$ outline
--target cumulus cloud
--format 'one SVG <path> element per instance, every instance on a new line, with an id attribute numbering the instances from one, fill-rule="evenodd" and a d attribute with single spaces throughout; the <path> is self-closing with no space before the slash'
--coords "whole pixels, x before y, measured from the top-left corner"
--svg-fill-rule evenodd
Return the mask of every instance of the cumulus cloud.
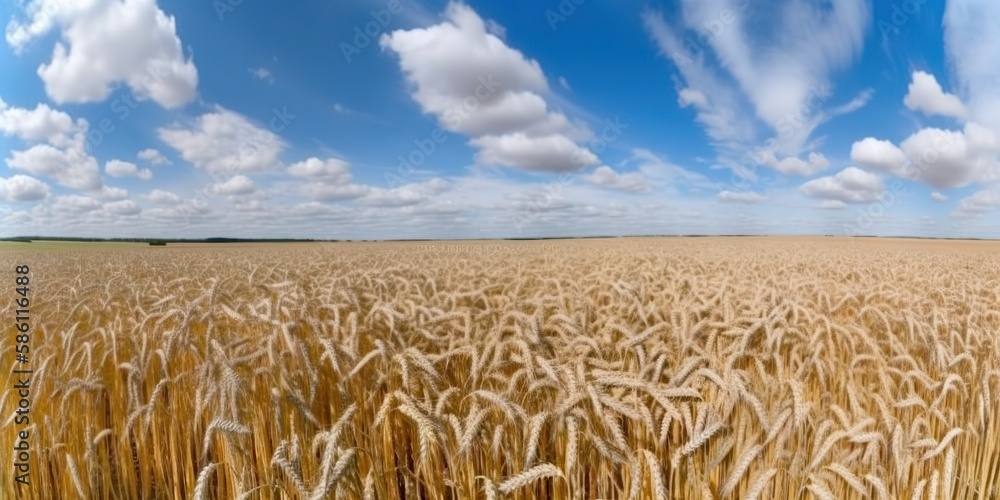
<path id="1" fill-rule="evenodd" d="M 138 215 L 142 211 L 140 206 L 132 200 L 122 200 L 113 202 L 105 203 L 103 207 L 105 212 L 115 215 L 126 216 Z"/>
<path id="2" fill-rule="evenodd" d="M 93 212 L 102 208 L 101 203 L 93 198 L 87 196 L 75 195 L 62 196 L 57 197 L 53 205 L 53 209 L 59 212 L 77 214 Z"/>
<path id="3" fill-rule="evenodd" d="M 904 165 L 907 160 L 906 155 L 890 141 L 877 139 L 873 137 L 868 137 L 854 143 L 851 150 L 851 160 L 863 166 L 884 172 L 892 172 Z"/>
<path id="4" fill-rule="evenodd" d="M 234 196 L 246 195 L 255 191 L 255 185 L 251 179 L 243 175 L 237 175 L 224 182 L 212 185 L 211 191 L 216 194 Z"/>
<path id="5" fill-rule="evenodd" d="M 8 178 L 0 178 L 0 201 L 11 202 L 24 202 L 37 201 L 46 198 L 49 194 L 49 188 L 47 184 L 32 177 L 23 175 L 15 175 Z"/>
<path id="6" fill-rule="evenodd" d="M 142 150 L 137 154 L 137 158 L 153 165 L 162 166 L 169 165 L 172 163 L 159 151 L 152 148 L 149 148 Z"/>
<path id="7" fill-rule="evenodd" d="M 937 189 L 942 189 L 966 186 L 974 182 L 990 182 L 1000 179 L 1000 164 L 997 160 L 997 154 L 1000 150 L 1000 142 L 996 132 L 970 121 L 962 130 L 949 130 L 934 128 L 921 129 L 900 143 L 898 147 L 890 142 L 869 137 L 857 142 L 852 146 L 851 160 L 859 165 L 902 178 L 921 182 Z"/>
<path id="8" fill-rule="evenodd" d="M 93 194 L 101 200 L 110 201 L 123 200 L 128 197 L 128 191 L 121 188 L 111 187 L 105 185 Z"/>
<path id="9" fill-rule="evenodd" d="M 579 146 L 563 135 L 554 135 L 535 137 L 522 133 L 515 133 L 499 136 L 485 136 L 474 139 L 469 143 L 480 148 L 476 156 L 478 162 L 487 165 L 503 165 L 515 167 L 530 171 L 544 171 L 555 172 L 573 170 L 584 166 L 595 165 L 598 161 L 597 156 L 585 148 Z"/>
<path id="10" fill-rule="evenodd" d="M 751 191 L 741 192 L 734 192 L 725 190 L 718 193 L 716 197 L 719 201 L 731 203 L 740 203 L 753 204 L 762 202 L 767 200 L 769 197 Z"/>
<path id="11" fill-rule="evenodd" d="M 344 184 L 348 183 L 352 180 L 352 176 L 349 170 L 349 165 L 346 161 L 336 158 L 328 158 L 324 160 L 315 157 L 311 157 L 306 160 L 292 164 L 288 169 L 288 173 L 293 176 L 339 184 Z"/>
<path id="12" fill-rule="evenodd" d="M 300 191 L 304 196 L 317 201 L 336 201 L 357 199 L 367 195 L 372 190 L 367 186 L 352 184 L 331 184 L 309 183 L 301 187 Z"/>
<path id="13" fill-rule="evenodd" d="M 904 100 L 906 107 L 912 110 L 918 110 L 928 115 L 936 115 L 947 116 L 962 119 L 966 117 L 967 112 L 963 103 L 957 96 L 944 92 L 942 88 L 933 75 L 922 71 L 913 71 L 911 82 Z"/>
<path id="14" fill-rule="evenodd" d="M 57 103 L 74 102 L 99 102 L 105 100 L 113 87 L 120 83 L 128 85 L 139 99 L 150 99 L 167 108 L 179 107 L 193 100 L 198 82 L 198 73 L 192 59 L 184 55 L 176 30 L 175 17 L 166 15 L 158 6 L 155 0 L 140 0 L 64 2 L 56 0 L 31 0 L 24 6 L 29 19 L 14 19 L 7 24 L 6 39 L 10 46 L 19 51 L 34 39 L 39 38 L 56 28 L 61 36 L 53 49 L 50 61 L 39 66 L 38 74 L 43 80 L 47 94 Z"/>
<path id="15" fill-rule="evenodd" d="M 35 176 L 46 177 L 53 179 L 60 185 L 71 188 L 92 190 L 101 188 L 102 184 L 99 165 L 93 157 L 86 153 L 82 134 L 78 134 L 71 146 L 64 148 L 59 148 L 46 144 L 37 144 L 24 151 L 12 151 L 5 161 L 9 168 L 25 171 Z"/>
<path id="16" fill-rule="evenodd" d="M 120 178 L 121 177 L 132 177 L 144 180 L 148 180 L 152 178 L 152 171 L 148 169 L 139 169 L 135 164 L 115 159 L 113 159 L 105 163 L 105 172 L 112 177 Z"/>
<path id="17" fill-rule="evenodd" d="M 847 203 L 864 203 L 878 200 L 884 190 L 883 182 L 879 176 L 855 167 L 848 167 L 834 175 L 820 178 L 809 181 L 799 187 L 802 192 L 815 197 Z"/>
<path id="18" fill-rule="evenodd" d="M 0 131 L 5 135 L 12 135 L 33 144 L 26 150 L 11 150 L 4 163 L 11 169 L 23 170 L 34 176 L 51 178 L 61 185 L 70 188 L 92 190 L 101 188 L 100 168 L 97 162 L 87 151 L 86 135 L 89 127 L 85 119 L 74 120 L 64 112 L 52 109 L 46 104 L 37 104 L 34 109 L 11 107 L 0 98 Z"/>
<path id="19" fill-rule="evenodd" d="M 166 205 L 176 205 L 182 203 L 182 198 L 175 193 L 159 189 L 155 189 L 143 197 L 154 203 Z"/>
<path id="20" fill-rule="evenodd" d="M 989 0 L 947 1 L 943 22 L 946 59 L 955 81 L 955 93 L 946 92 L 933 74 L 914 70 L 904 102 L 905 107 L 932 116 L 936 115 L 954 118 L 961 124 L 961 129 L 921 128 L 899 143 L 868 137 L 854 143 L 851 153 L 851 160 L 865 168 L 926 184 L 936 190 L 930 198 L 941 203 L 948 199 L 938 191 L 978 184 L 990 184 L 1000 181 L 1000 136 L 1000 66 L 995 64 L 995 56 L 1000 50 L 1000 42 L 990 31 L 1000 22 L 1000 3 Z M 960 202 L 953 216 L 965 216 L 977 212 L 993 191 L 985 190 Z"/>
<path id="21" fill-rule="evenodd" d="M 583 179 L 590 184 L 606 188 L 635 193 L 643 193 L 651 191 L 651 187 L 647 179 L 640 172 L 634 172 L 620 173 L 607 166 L 600 166 L 592 173 Z"/>
<path id="22" fill-rule="evenodd" d="M 441 179 L 436 178 L 420 183 L 412 183 L 388 189 L 380 188 L 371 188 L 364 198 L 358 200 L 361 204 L 373 206 L 390 207 L 412 206 L 430 201 L 435 196 L 451 190 L 451 184 Z"/>
<path id="23" fill-rule="evenodd" d="M 461 3 L 453 2 L 446 7 L 445 21 L 427 28 L 394 31 L 380 37 L 380 45 L 396 54 L 402 71 L 413 87 L 412 96 L 425 113 L 434 115 L 444 129 L 471 137 L 470 144 L 482 149 L 476 157 L 482 162 L 533 171 L 553 171 L 575 169 L 596 164 L 596 155 L 575 143 L 593 135 L 586 128 L 573 124 L 561 113 L 551 111 L 542 95 L 549 90 L 546 78 L 538 62 L 526 57 L 519 51 L 510 47 L 494 33 L 473 9 Z"/>
<path id="24" fill-rule="evenodd" d="M 830 166 L 830 162 L 823 154 L 814 152 L 809 153 L 806 160 L 793 156 L 783 158 L 779 161 L 773 152 L 765 151 L 762 156 L 763 164 L 781 173 L 785 174 L 805 176 L 812 175 L 826 169 Z"/>
<path id="25" fill-rule="evenodd" d="M 329 158 L 323 159 L 311 157 L 305 160 L 293 164 L 288 168 L 288 172 L 291 176 L 304 179 L 307 183 L 300 186 L 299 190 L 301 194 L 311 199 L 319 201 L 330 201 L 351 200 L 363 197 L 372 192 L 371 187 L 352 183 L 353 179 L 348 162 L 338 158 Z"/>
<path id="26" fill-rule="evenodd" d="M 981 190 L 959 201 L 955 210 L 951 215 L 961 218 L 967 218 L 979 216 L 986 213 L 991 212 L 1000 208 L 1000 190 L 994 189 Z"/>
<path id="27" fill-rule="evenodd" d="M 192 123 L 171 126 L 158 129 L 159 138 L 175 149 L 182 158 L 199 168 L 212 172 L 246 173 L 273 170 L 280 165 L 279 157 L 285 146 L 285 142 L 269 129 L 258 126 L 242 115 L 216 105 L 214 111 L 203 114 Z"/>
<path id="28" fill-rule="evenodd" d="M 75 123 L 67 113 L 53 109 L 43 103 L 37 104 L 35 108 L 30 110 L 22 108 L 12 107 L 0 100 L 0 130 L 6 135 L 13 135 L 23 140 L 36 142 L 45 141 L 54 144 L 63 144 L 68 142 L 70 135 L 77 131 L 86 129 L 86 121 L 81 119 Z"/>
<path id="29" fill-rule="evenodd" d="M 425 201 L 428 199 L 427 194 L 412 186 L 402 186 L 389 189 L 377 188 L 372 189 L 361 201 L 363 204 L 386 207 L 392 207 L 416 205 Z"/>

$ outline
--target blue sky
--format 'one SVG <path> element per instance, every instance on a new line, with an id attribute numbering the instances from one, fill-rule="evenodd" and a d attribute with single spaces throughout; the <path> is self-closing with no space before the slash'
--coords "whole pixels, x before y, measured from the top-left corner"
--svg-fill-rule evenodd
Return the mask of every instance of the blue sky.
<path id="1" fill-rule="evenodd" d="M 0 6 L 6 25 L 0 65 L 0 235 L 141 237 L 462 238 L 648 234 L 802 234 L 1000 237 L 1000 41 L 993 34 L 1000 21 L 1000 4 L 987 0 L 900 0 L 893 2 L 792 0 L 562 1 L 459 2 L 403 0 L 267 3 L 227 0 L 188 2 L 177 0 L 24 0 Z"/>

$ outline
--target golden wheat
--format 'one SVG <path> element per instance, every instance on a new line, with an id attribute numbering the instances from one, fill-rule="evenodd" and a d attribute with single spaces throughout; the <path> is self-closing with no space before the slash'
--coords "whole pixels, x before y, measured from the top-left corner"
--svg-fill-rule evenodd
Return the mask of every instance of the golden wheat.
<path id="1" fill-rule="evenodd" d="M 519 248 L 503 258 L 443 251 L 410 243 L 332 244 L 321 254 L 313 246 L 180 247 L 169 253 L 140 250 L 0 253 L 2 270 L 26 263 L 32 267 L 31 424 L 15 425 L 16 381 L 9 377 L 4 395 L 0 445 L 12 451 L 19 430 L 30 430 L 31 486 L 16 487 L 9 464 L 0 471 L 2 498 L 381 498 L 640 498 L 1000 498 L 1000 336 L 1000 264 L 995 243 L 913 243 L 767 238 L 705 238 L 503 243 Z M 0 313 L 12 318 L 15 303 L 4 295 Z M 0 353 L 12 360 L 13 343 L 5 343 Z"/>

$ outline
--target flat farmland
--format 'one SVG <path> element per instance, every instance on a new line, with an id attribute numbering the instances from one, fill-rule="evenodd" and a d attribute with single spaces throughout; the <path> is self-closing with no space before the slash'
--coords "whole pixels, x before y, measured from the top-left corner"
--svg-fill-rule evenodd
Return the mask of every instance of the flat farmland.
<path id="1" fill-rule="evenodd" d="M 7 243 L 0 246 L 1 312 L 11 325 L 18 309 L 13 270 L 19 265 L 30 265 L 30 423 L 16 426 L 19 376 L 11 371 L 3 387 L 2 498 L 489 498 L 762 498 L 999 498 L 1000 473 L 1000 242 L 811 237 L 701 237 L 528 241 L 131 245 Z M 22 440 L 30 446 L 30 487 L 16 489 L 16 448 Z M 14 341 L 0 344 L 3 359 L 17 369 Z M 5 326 L 7 340 L 20 332 Z"/>

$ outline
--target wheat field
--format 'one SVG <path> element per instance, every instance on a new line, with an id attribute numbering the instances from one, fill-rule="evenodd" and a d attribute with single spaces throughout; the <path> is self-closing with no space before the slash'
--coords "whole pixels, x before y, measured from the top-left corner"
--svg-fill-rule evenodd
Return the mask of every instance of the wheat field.
<path id="1" fill-rule="evenodd" d="M 0 252 L 4 317 L 14 317 L 12 268 L 20 263 L 32 266 L 31 486 L 15 486 L 10 457 L 2 465 L 2 498 L 260 498 L 467 499 L 834 498 L 997 499 L 1000 492 L 1000 243 L 928 242 L 831 238 L 653 238 L 499 243 L 504 251 L 450 251 L 441 244 L 377 243 L 222 245 Z M 9 454 L 16 441 L 14 376 L 8 374 L 3 395 L 2 448 Z M 2 343 L 3 360 L 14 360 L 13 341 Z"/>

